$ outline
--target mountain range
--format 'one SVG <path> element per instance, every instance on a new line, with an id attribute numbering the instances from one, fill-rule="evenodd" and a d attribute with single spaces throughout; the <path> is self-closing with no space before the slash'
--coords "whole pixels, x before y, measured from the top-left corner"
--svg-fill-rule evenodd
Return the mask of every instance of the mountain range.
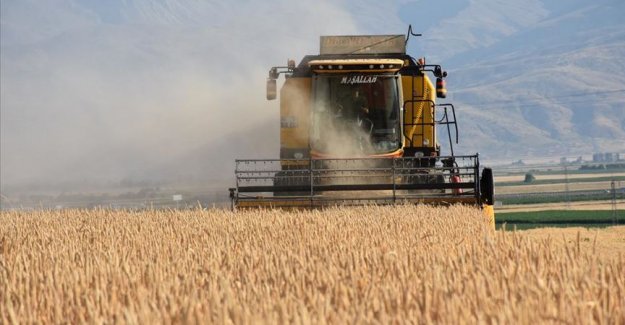
<path id="1" fill-rule="evenodd" d="M 301 2 L 251 0 L 235 4 L 223 1 L 135 0 L 57 0 L 46 2 L 30 0 L 9 0 L 0 2 L 0 177 L 0 185 L 111 180 L 116 179 L 208 179 L 230 182 L 235 158 L 276 158 L 278 151 L 279 112 L 277 103 L 264 101 L 264 83 L 268 68 L 318 51 L 319 35 L 404 34 L 409 24 L 423 37 L 411 38 L 408 48 L 411 55 L 442 65 L 448 72 L 449 101 L 457 107 L 460 138 L 456 153 L 481 153 L 485 160 L 514 160 L 525 157 L 586 155 L 604 151 L 625 152 L 625 5 L 621 0 L 580 1 L 512 0 L 386 1 L 362 0 Z"/>

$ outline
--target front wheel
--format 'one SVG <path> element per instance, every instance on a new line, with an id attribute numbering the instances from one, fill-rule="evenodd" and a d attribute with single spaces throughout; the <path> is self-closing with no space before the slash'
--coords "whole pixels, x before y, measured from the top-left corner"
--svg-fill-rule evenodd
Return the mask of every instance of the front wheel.
<path id="1" fill-rule="evenodd" d="M 484 168 L 482 172 L 482 176 L 480 181 L 481 197 L 484 204 L 489 205 L 494 205 L 494 180 L 493 173 L 491 168 Z"/>

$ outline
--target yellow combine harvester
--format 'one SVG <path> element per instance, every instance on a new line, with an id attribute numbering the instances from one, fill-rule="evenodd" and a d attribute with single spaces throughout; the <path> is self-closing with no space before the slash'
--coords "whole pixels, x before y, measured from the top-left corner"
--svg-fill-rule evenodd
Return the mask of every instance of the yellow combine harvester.
<path id="1" fill-rule="evenodd" d="M 287 66 L 270 68 L 267 84 L 267 99 L 274 100 L 277 94 L 276 81 L 281 73 L 287 77 L 280 91 L 280 160 L 236 160 L 236 187 L 229 189 L 233 207 L 263 207 L 311 208 L 335 205 L 386 204 L 405 203 L 449 204 L 460 203 L 481 206 L 489 218 L 494 218 L 493 203 L 494 188 L 492 171 L 488 168 L 480 169 L 478 155 L 458 156 L 453 155 L 453 138 L 457 144 L 458 136 L 454 105 L 450 104 L 437 104 L 436 99 L 446 97 L 445 78 L 447 74 L 439 65 L 428 65 L 423 58 L 417 60 L 406 54 L 406 45 L 409 35 L 344 36 L 321 36 L 320 55 L 306 55 L 298 65 L 290 59 Z M 450 155 L 442 156 L 437 136 L 438 126 L 444 126 L 449 139 Z M 435 84 L 430 80 L 429 74 L 435 78 Z"/>

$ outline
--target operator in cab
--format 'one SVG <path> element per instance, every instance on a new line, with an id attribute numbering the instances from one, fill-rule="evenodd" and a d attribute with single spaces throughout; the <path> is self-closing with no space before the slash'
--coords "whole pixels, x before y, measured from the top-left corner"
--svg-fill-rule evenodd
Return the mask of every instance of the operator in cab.
<path id="1" fill-rule="evenodd" d="M 356 114 L 356 122 L 359 127 L 368 134 L 371 134 L 373 127 L 373 123 L 370 117 L 370 113 L 367 99 L 361 95 L 361 91 L 357 88 L 355 88 L 352 93 L 352 104 L 353 110 Z"/>

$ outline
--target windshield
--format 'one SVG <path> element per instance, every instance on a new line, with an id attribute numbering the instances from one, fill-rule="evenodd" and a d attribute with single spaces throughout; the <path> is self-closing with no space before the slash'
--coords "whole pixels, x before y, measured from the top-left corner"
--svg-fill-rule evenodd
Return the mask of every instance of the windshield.
<path id="1" fill-rule="evenodd" d="M 401 137 L 397 78 L 393 75 L 351 74 L 345 75 L 317 75 L 314 79 L 313 123 L 311 137 L 311 145 L 313 149 L 321 153 L 334 155 L 340 157 L 387 153 L 399 149 L 401 144 Z"/>

